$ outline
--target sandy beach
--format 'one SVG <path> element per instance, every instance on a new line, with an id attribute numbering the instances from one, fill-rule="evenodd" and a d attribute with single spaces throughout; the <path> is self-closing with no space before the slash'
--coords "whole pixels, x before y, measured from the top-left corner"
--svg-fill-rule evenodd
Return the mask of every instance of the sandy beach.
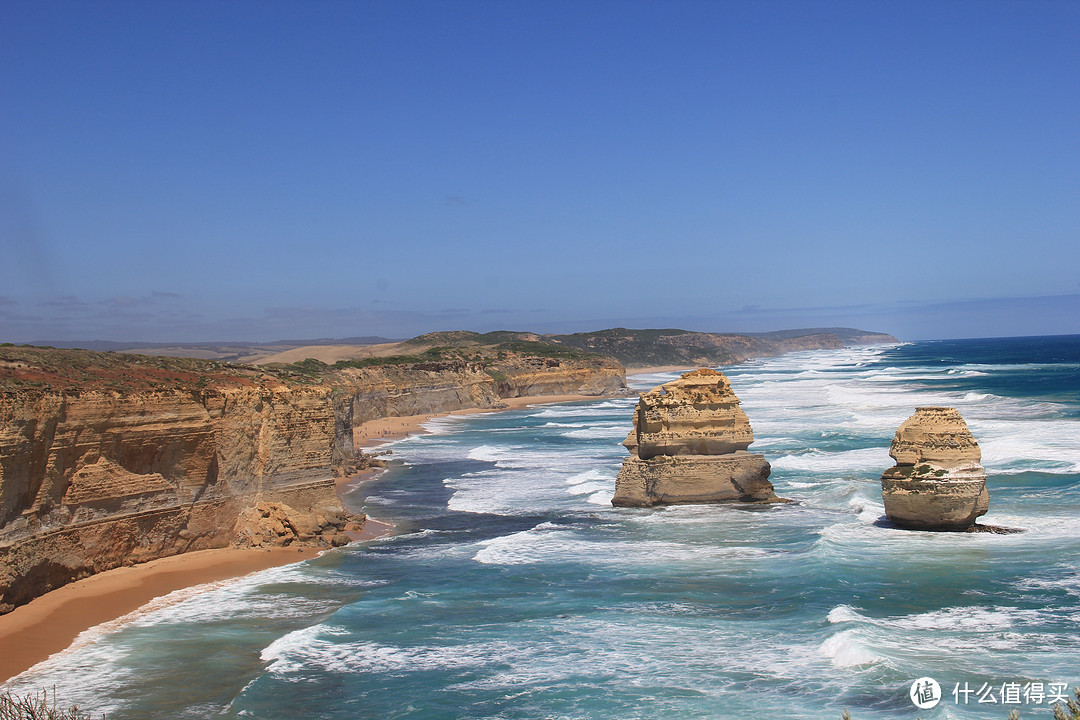
<path id="1" fill-rule="evenodd" d="M 104 572 L 58 588 L 0 617 L 0 684 L 71 645 L 81 632 L 134 611 L 156 598 L 180 589 L 246 575 L 250 573 L 315 557 L 322 551 L 314 547 L 293 547 L 268 550 L 214 549 L 183 554 Z M 372 421 L 354 429 L 356 448 L 367 448 L 423 431 L 422 424 L 434 417 L 516 409 L 532 405 L 598 399 L 594 396 L 561 395 L 513 398 L 505 400 L 505 407 L 488 409 L 470 408 L 437 415 L 421 415 Z M 354 541 L 370 540 L 393 533 L 394 524 L 369 517 L 362 531 L 350 535 Z M 343 494 L 378 474 L 379 468 L 373 469 L 337 480 L 338 493 Z"/>
<path id="2" fill-rule="evenodd" d="M 61 587 L 0 617 L 0 682 L 4 682 L 53 654 L 67 648 L 83 631 L 136 610 L 155 598 L 183 588 L 245 575 L 257 571 L 315 557 L 319 551 L 316 547 L 265 550 L 215 549 L 187 553 L 101 573 Z"/>

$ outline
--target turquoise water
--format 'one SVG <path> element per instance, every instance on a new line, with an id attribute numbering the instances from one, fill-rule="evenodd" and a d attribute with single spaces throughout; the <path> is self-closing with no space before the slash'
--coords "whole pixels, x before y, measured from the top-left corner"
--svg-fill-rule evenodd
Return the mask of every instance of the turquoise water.
<path id="1" fill-rule="evenodd" d="M 636 399 L 601 400 L 431 421 L 431 433 L 392 444 L 393 468 L 351 497 L 371 515 L 399 522 L 399 536 L 331 551 L 318 559 L 168 596 L 124 619 L 84 634 L 77 645 L 7 684 L 12 691 L 55 686 L 60 697 L 109 713 L 109 718 L 620 718 L 839 718 L 844 707 L 858 720 L 877 718 L 1004 718 L 1008 707 L 954 699 L 953 687 L 992 685 L 996 700 L 1002 683 L 1080 683 L 1080 337 L 938 342 L 793 354 L 726 369 L 756 432 L 755 449 L 771 460 L 776 491 L 798 503 L 778 507 L 688 506 L 657 509 L 613 509 L 609 503 Z M 1018 535 L 901 532 L 884 524 L 878 477 L 892 462 L 887 453 L 892 434 L 917 405 L 955 405 L 980 441 L 992 499 L 986 523 L 1025 529 Z M 934 709 L 916 710 L 907 691 L 921 675 L 937 679 L 946 698 Z M 1016 704 L 1026 718 L 1051 716 L 1046 703 Z M 638 390 L 675 377 L 669 374 L 632 377 Z"/>

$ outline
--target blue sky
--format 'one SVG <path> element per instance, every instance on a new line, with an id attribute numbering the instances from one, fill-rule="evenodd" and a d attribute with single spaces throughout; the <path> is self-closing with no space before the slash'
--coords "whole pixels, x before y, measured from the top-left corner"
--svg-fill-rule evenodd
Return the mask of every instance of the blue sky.
<path id="1" fill-rule="evenodd" d="M 251 340 L 368 335 L 403 337 L 438 329 L 577 331 L 617 325 L 731 331 L 843 325 L 886 331 L 907 339 L 1080 332 L 1080 2 L 243 2 L 41 2 L 4 2 L 0 17 L 0 340 Z"/>

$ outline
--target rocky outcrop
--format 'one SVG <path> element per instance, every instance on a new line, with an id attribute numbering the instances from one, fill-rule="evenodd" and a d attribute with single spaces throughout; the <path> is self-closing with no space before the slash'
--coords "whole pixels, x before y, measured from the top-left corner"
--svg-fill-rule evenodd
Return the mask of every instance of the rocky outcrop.
<path id="1" fill-rule="evenodd" d="M 353 446 L 353 427 L 369 419 L 479 407 L 498 407 L 505 396 L 555 394 L 606 394 L 625 388 L 622 366 L 608 359 L 572 360 L 508 355 L 494 363 L 437 362 L 390 367 L 323 369 L 317 375 L 277 374 L 259 368 L 195 360 L 0 346 L 0 613 L 66 583 L 105 570 L 184 552 L 218 547 L 340 543 L 351 517 L 336 494 L 333 477 L 360 463 Z"/>
<path id="2" fill-rule="evenodd" d="M 262 502 L 241 511 L 233 528 L 234 544 L 238 547 L 263 548 L 287 546 L 292 544 L 317 542 L 331 546 L 340 546 L 350 542 L 346 531 L 357 531 L 363 528 L 361 523 L 331 509 L 328 514 L 298 510 L 284 503 L 270 502 Z"/>
<path id="3" fill-rule="evenodd" d="M 881 479 L 883 499 L 887 518 L 900 527 L 914 529 L 964 531 L 973 527 L 977 518 L 987 513 L 989 500 L 986 485 L 986 471 L 981 465 L 981 454 L 978 444 L 958 411 L 948 407 L 921 407 L 897 429 L 889 454 L 897 464 L 884 472 Z"/>
<path id="4" fill-rule="evenodd" d="M 724 374 L 715 370 L 702 369 L 683 374 L 679 379 L 642 394 L 634 413 L 634 428 L 623 443 L 632 455 L 625 460 L 617 478 L 612 505 L 638 507 L 662 504 L 730 502 L 779 502 L 768 479 L 771 468 L 763 456 L 746 452 L 754 437 L 748 419 Z"/>

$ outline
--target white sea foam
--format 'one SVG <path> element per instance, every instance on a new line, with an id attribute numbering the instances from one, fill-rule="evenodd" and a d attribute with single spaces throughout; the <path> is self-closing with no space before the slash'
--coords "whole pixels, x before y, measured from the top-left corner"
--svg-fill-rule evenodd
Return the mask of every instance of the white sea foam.
<path id="1" fill-rule="evenodd" d="M 821 644 L 820 650 L 823 655 L 829 658 L 836 667 L 847 668 L 881 662 L 884 658 L 868 648 L 854 631 L 842 631 L 831 636 Z"/>
<path id="2" fill-rule="evenodd" d="M 826 618 L 831 624 L 856 623 L 895 631 L 899 630 L 911 633 L 924 632 L 945 637 L 947 633 L 969 634 L 976 633 L 999 633 L 1010 630 L 1039 627 L 1062 613 L 1062 609 L 1025 609 L 1009 606 L 959 606 L 906 615 L 872 618 L 846 605 L 839 605 L 830 610 Z"/>
<path id="3" fill-rule="evenodd" d="M 567 488 L 565 492 L 571 495 L 587 495 L 599 492 L 603 492 L 609 489 L 610 482 L 588 482 L 584 483 L 579 483 Z"/>
<path id="4" fill-rule="evenodd" d="M 588 497 L 587 501 L 589 504 L 602 506 L 610 508 L 614 493 L 611 489 L 601 490 Z"/>
<path id="5" fill-rule="evenodd" d="M 596 481 L 613 482 L 615 477 L 607 469 L 595 468 L 590 468 L 589 470 L 569 476 L 566 480 L 566 484 L 574 485 Z"/>
<path id="6" fill-rule="evenodd" d="M 835 452 L 824 452 L 817 450 L 801 454 L 792 454 L 769 459 L 772 467 L 777 470 L 788 470 L 817 473 L 852 473 L 879 472 L 892 464 L 887 448 L 870 448 Z"/>
<path id="7" fill-rule="evenodd" d="M 484 643 L 410 647 L 390 646 L 368 641 L 348 641 L 351 634 L 346 628 L 328 625 L 316 625 L 286 634 L 262 650 L 259 657 L 268 664 L 267 671 L 280 676 L 303 675 L 318 671 L 341 674 L 364 672 L 382 673 L 409 672 L 481 667 L 514 655 L 516 649 L 505 643 Z"/>
<path id="8" fill-rule="evenodd" d="M 1026 591 L 1051 592 L 1052 593 L 1063 592 L 1072 597 L 1080 598 L 1080 564 L 1060 563 L 1047 569 L 1041 575 L 1020 580 L 1015 584 L 1018 589 Z M 1080 626 L 1080 610 L 1073 616 L 1076 623 Z"/>
<path id="9" fill-rule="evenodd" d="M 767 550 L 749 546 L 716 545 L 662 540 L 638 539 L 633 554 L 626 553 L 625 539 L 618 536 L 608 538 L 585 532 L 579 528 L 543 523 L 529 530 L 482 541 L 477 544 L 478 550 L 473 557 L 475 561 L 485 564 L 514 565 L 548 562 L 574 562 L 586 556 L 591 564 L 602 566 L 616 566 L 631 569 L 662 562 L 684 565 L 707 565 L 723 562 L 729 563 L 760 558 L 769 554 Z"/>
<path id="10" fill-rule="evenodd" d="M 621 440 L 625 438 L 631 427 L 621 423 L 617 425 L 598 425 L 593 427 L 575 430 L 562 433 L 563 437 L 578 439 L 600 439 Z"/>
<path id="11" fill-rule="evenodd" d="M 856 622 L 869 620 L 865 616 L 859 613 L 853 608 L 847 605 L 840 605 L 835 607 L 828 613 L 827 618 L 828 622 L 835 624 L 845 622 Z"/>
<path id="12" fill-rule="evenodd" d="M 444 435 L 452 433 L 460 429 L 462 421 L 466 419 L 464 416 L 442 416 L 444 417 L 432 418 L 420 424 L 427 433 L 434 435 Z"/>
<path id="13" fill-rule="evenodd" d="M 470 450 L 465 456 L 470 459 L 485 461 L 496 461 L 508 459 L 513 457 L 513 447 L 503 447 L 492 445 L 481 445 Z"/>

